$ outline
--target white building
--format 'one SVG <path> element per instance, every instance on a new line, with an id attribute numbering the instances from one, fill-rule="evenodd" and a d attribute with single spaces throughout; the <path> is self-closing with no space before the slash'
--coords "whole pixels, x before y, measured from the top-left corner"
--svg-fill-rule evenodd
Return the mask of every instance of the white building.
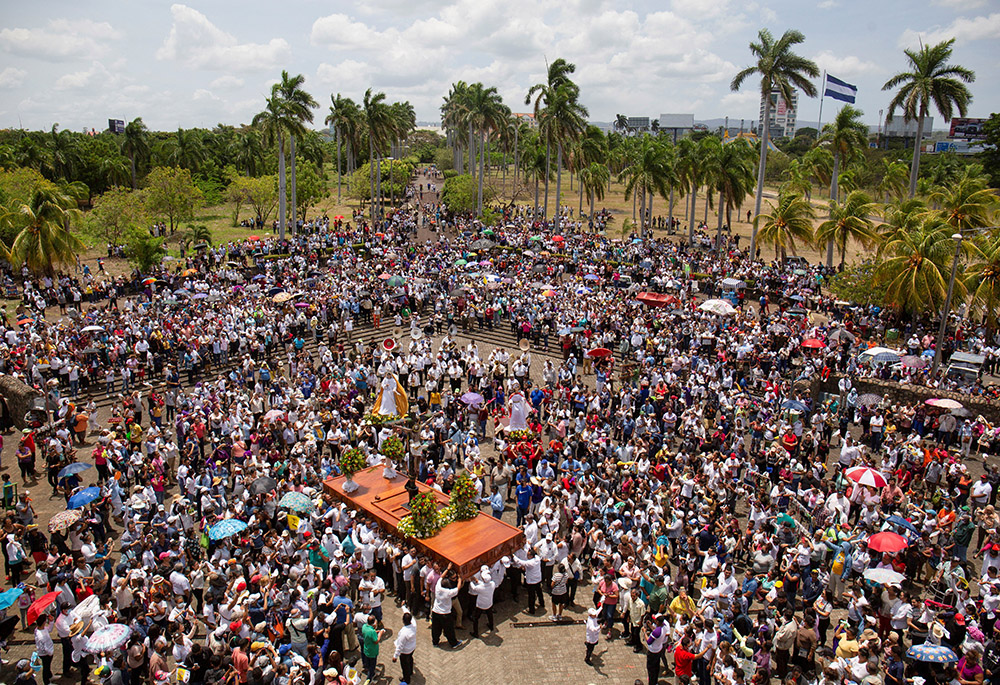
<path id="1" fill-rule="evenodd" d="M 775 89 L 770 93 L 771 101 L 769 131 L 769 137 L 773 139 L 783 137 L 791 138 L 795 136 L 797 104 L 798 98 L 797 91 L 793 88 L 791 92 L 791 102 L 786 102 L 779 90 Z M 762 97 L 760 105 L 759 122 L 763 122 L 765 114 L 765 101 Z"/>

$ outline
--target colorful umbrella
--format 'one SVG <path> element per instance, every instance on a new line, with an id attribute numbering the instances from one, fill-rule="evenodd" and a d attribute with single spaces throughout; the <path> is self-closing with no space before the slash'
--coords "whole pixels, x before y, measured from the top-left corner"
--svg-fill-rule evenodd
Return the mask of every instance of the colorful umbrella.
<path id="1" fill-rule="evenodd" d="M 918 645 L 914 645 L 909 648 L 906 653 L 907 657 L 918 661 L 930 663 L 947 663 L 956 662 L 960 659 L 957 654 L 947 646 L 926 643 Z"/>
<path id="2" fill-rule="evenodd" d="M 15 587 L 0 594 L 0 610 L 4 610 L 14 605 L 14 604 L 23 593 L 23 589 L 19 587 Z"/>
<path id="3" fill-rule="evenodd" d="M 276 421 L 281 419 L 285 416 L 285 412 L 281 410 L 272 409 L 265 414 L 263 418 L 265 423 Z"/>
<path id="4" fill-rule="evenodd" d="M 156 278 L 154 277 L 147 277 L 141 281 L 145 285 L 150 285 L 156 282 Z"/>
<path id="5" fill-rule="evenodd" d="M 586 355 L 592 358 L 605 358 L 610 356 L 614 353 L 610 349 L 601 347 L 589 350 Z"/>
<path id="6" fill-rule="evenodd" d="M 927 400 L 926 404 L 940 408 L 952 410 L 962 408 L 963 405 L 959 402 L 955 400 L 947 398 L 936 398 Z"/>
<path id="7" fill-rule="evenodd" d="M 59 471 L 57 475 L 57 479 L 62 479 L 89 469 L 92 468 L 92 465 L 79 462 L 75 462 L 68 465 Z"/>
<path id="8" fill-rule="evenodd" d="M 132 630 L 128 625 L 117 623 L 113 623 L 102 627 L 95 631 L 87 640 L 85 644 L 85 651 L 96 654 L 111 652 L 120 648 L 129 640 Z"/>
<path id="9" fill-rule="evenodd" d="M 103 332 L 104 330 L 103 326 L 94 325 L 90 325 L 81 329 L 81 332 L 88 333 L 92 333 Z"/>
<path id="10" fill-rule="evenodd" d="M 387 285 L 391 287 L 399 287 L 405 285 L 406 281 L 402 276 L 396 275 L 392 275 L 387 281 Z"/>
<path id="11" fill-rule="evenodd" d="M 44 610 L 56 600 L 60 595 L 62 591 L 54 591 L 46 594 L 36 600 L 30 606 L 27 611 L 26 618 L 27 625 L 33 625 Z"/>
<path id="12" fill-rule="evenodd" d="M 865 466 L 852 467 L 845 471 L 845 476 L 860 485 L 875 488 L 883 488 L 887 486 L 887 479 L 881 472 Z"/>
<path id="13" fill-rule="evenodd" d="M 63 532 L 67 530 L 74 524 L 82 518 L 82 512 L 78 509 L 70 509 L 56 514 L 51 517 L 48 526 L 49 533 L 59 532 Z"/>
<path id="14" fill-rule="evenodd" d="M 315 507 L 314 503 L 303 493 L 293 491 L 285 494 L 279 502 L 277 506 L 287 508 L 299 512 L 311 512 Z"/>
<path id="15" fill-rule="evenodd" d="M 24 326 L 35 322 L 35 319 L 29 317 L 23 316 L 19 316 L 16 322 L 18 326 Z"/>
<path id="16" fill-rule="evenodd" d="M 804 348 L 813 349 L 821 349 L 826 347 L 826 344 L 822 341 L 818 339 L 814 338 L 802 340 L 801 346 Z"/>
<path id="17" fill-rule="evenodd" d="M 718 299 L 710 299 L 699 305 L 698 309 L 718 315 L 725 316 L 734 314 L 736 310 L 729 302 Z"/>
<path id="18" fill-rule="evenodd" d="M 926 367 L 928 363 L 927 359 L 920 356 L 908 355 L 901 358 L 901 363 L 905 368 L 922 369 Z"/>
<path id="19" fill-rule="evenodd" d="M 208 534 L 211 540 L 221 540 L 243 531 L 247 528 L 247 523 L 241 520 L 232 518 L 227 518 L 217 523 L 210 527 Z"/>
<path id="20" fill-rule="evenodd" d="M 73 495 L 69 500 L 67 505 L 69 509 L 78 509 L 92 502 L 101 496 L 101 488 L 93 486 L 85 489 Z"/>
<path id="21" fill-rule="evenodd" d="M 595 274 L 591 273 L 584 276 L 585 281 L 586 280 L 595 281 L 599 281 L 601 277 Z"/>
<path id="22" fill-rule="evenodd" d="M 279 304 L 286 302 L 292 299 L 292 294 L 285 292 L 281 292 L 273 296 L 272 301 Z"/>
<path id="23" fill-rule="evenodd" d="M 904 537 L 896 533 L 888 531 L 884 531 L 870 536 L 868 543 L 869 549 L 880 552 L 896 553 L 906 548 L 909 545 Z"/>
<path id="24" fill-rule="evenodd" d="M 561 235 L 555 235 L 557 236 L 553 236 L 552 240 L 555 242 L 565 242 L 565 238 Z"/>

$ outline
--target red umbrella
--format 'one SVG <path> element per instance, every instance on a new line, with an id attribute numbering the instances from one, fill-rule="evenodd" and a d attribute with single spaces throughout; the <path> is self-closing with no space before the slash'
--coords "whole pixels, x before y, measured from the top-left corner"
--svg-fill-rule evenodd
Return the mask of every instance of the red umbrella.
<path id="1" fill-rule="evenodd" d="M 595 348 L 587 351 L 587 356 L 594 358 L 603 358 L 611 356 L 613 354 L 611 350 L 607 348 Z"/>
<path id="2" fill-rule="evenodd" d="M 261 240 L 262 239 L 258 236 L 256 235 L 252 235 L 245 239 L 249 242 L 257 242 Z"/>
<path id="3" fill-rule="evenodd" d="M 555 235 L 557 236 L 553 236 L 552 240 L 555 242 L 564 242 L 565 238 L 561 235 Z"/>
<path id="4" fill-rule="evenodd" d="M 883 488 L 887 486 L 887 481 L 884 475 L 880 472 L 868 467 L 860 466 L 847 469 L 845 473 L 846 477 L 855 482 L 861 485 L 874 488 Z"/>
<path id="5" fill-rule="evenodd" d="M 670 305 L 679 304 L 679 299 L 671 295 L 644 291 L 639 293 L 636 297 L 638 301 L 651 307 L 660 308 L 666 307 Z"/>
<path id="6" fill-rule="evenodd" d="M 27 610 L 26 620 L 29 625 L 33 625 L 37 620 L 40 614 L 60 596 L 61 591 L 55 591 L 46 594 L 34 601 Z"/>
<path id="7" fill-rule="evenodd" d="M 888 531 L 884 531 L 871 536 L 868 541 L 869 549 L 879 552 L 896 553 L 900 552 L 908 546 L 906 539 L 902 536 L 896 533 Z"/>
<path id="8" fill-rule="evenodd" d="M 802 341 L 801 346 L 805 348 L 816 349 L 821 349 L 826 347 L 826 344 L 822 341 L 818 339 L 814 338 L 810 338 Z"/>

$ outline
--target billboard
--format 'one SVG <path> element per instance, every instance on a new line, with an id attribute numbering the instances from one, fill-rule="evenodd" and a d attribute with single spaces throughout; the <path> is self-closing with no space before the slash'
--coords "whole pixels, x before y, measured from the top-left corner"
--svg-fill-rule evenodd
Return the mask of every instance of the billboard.
<path id="1" fill-rule="evenodd" d="M 952 118 L 948 138 L 984 139 L 985 135 L 984 125 L 988 119 L 981 118 Z"/>
<path id="2" fill-rule="evenodd" d="M 108 131 L 114 134 L 119 134 L 124 133 L 125 129 L 125 124 L 124 120 L 113 119 L 108 119 Z"/>

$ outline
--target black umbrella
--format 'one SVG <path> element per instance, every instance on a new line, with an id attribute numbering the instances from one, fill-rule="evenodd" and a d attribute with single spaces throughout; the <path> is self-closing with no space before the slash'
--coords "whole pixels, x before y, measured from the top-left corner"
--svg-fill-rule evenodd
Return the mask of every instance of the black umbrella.
<path id="1" fill-rule="evenodd" d="M 277 486 L 277 481 L 273 478 L 267 476 L 263 476 L 254 480 L 251 484 L 249 490 L 252 495 L 261 495 L 275 490 Z"/>
<path id="2" fill-rule="evenodd" d="M 18 625 L 19 621 L 18 616 L 10 616 L 2 621 L 0 624 L 0 640 L 6 640 L 14 631 Z"/>

